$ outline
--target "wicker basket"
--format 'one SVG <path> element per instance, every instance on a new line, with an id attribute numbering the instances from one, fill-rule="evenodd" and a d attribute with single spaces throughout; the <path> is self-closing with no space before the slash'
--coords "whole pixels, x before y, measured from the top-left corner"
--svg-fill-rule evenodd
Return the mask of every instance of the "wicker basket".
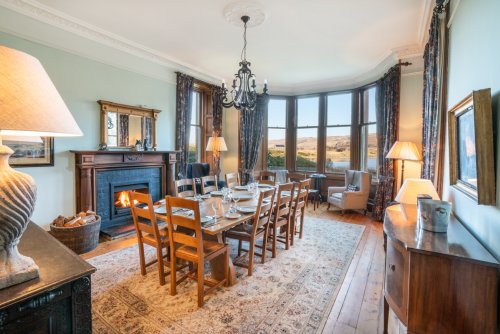
<path id="1" fill-rule="evenodd" d="M 96 215 L 97 221 L 79 226 L 73 227 L 58 227 L 52 224 L 50 226 L 50 234 L 76 253 L 80 254 L 88 252 L 96 248 L 99 241 L 99 234 L 101 223 L 101 217 Z"/>

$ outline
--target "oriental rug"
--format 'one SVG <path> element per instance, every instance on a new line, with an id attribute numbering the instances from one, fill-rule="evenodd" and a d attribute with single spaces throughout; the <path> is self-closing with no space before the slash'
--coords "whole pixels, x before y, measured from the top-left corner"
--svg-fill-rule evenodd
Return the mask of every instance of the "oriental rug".
<path id="1" fill-rule="evenodd" d="M 364 226 L 337 222 L 329 219 L 309 218 L 305 222 L 303 239 L 296 238 L 295 245 L 286 251 L 282 245 L 275 260 L 270 255 L 264 265 L 257 256 L 253 276 L 249 277 L 245 268 L 236 267 L 238 283 L 231 287 L 224 287 L 207 297 L 204 307 L 197 308 L 197 290 L 195 281 L 185 281 L 178 286 L 176 296 L 169 296 L 169 276 L 165 286 L 160 286 L 156 266 L 149 266 L 147 276 L 140 276 L 138 252 L 136 245 L 99 256 L 88 261 L 98 269 L 92 277 L 93 333 L 283 333 L 321 333 L 327 319 L 359 241 L 364 231 Z M 154 258 L 154 249 L 146 248 L 147 259 Z M 235 245 L 231 243 L 231 253 L 236 251 Z"/>

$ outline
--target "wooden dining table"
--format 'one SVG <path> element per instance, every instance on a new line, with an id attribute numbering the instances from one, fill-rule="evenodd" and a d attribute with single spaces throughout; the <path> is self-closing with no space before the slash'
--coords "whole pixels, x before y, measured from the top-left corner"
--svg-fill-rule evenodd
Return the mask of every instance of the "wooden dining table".
<path id="1" fill-rule="evenodd" d="M 206 240 L 216 241 L 223 244 L 223 232 L 228 230 L 238 225 L 246 222 L 252 219 L 255 213 L 246 213 L 238 212 L 242 215 L 238 218 L 230 219 L 223 216 L 230 210 L 231 203 L 222 203 L 222 197 L 218 196 L 211 196 L 207 198 L 199 200 L 200 214 L 201 217 L 208 216 L 214 216 L 213 204 L 217 205 L 218 208 L 223 208 L 218 210 L 218 218 L 214 218 L 216 222 L 207 226 L 202 226 L 203 238 Z M 217 280 L 224 279 L 224 257 L 218 257 L 211 261 L 212 277 Z M 233 285 L 237 283 L 235 268 L 231 260 L 229 262 L 229 280 L 228 285 Z M 257 206 L 258 202 L 258 195 L 250 199 L 238 201 L 237 206 Z M 162 213 L 155 213 L 158 220 L 167 221 L 167 215 Z"/>

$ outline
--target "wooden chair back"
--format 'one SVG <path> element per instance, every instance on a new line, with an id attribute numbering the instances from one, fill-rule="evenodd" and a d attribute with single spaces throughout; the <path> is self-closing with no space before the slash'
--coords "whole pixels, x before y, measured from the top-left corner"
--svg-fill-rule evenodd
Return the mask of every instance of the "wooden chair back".
<path id="1" fill-rule="evenodd" d="M 261 173 L 260 171 L 259 182 L 259 183 L 264 184 L 275 185 L 276 183 L 276 172 L 266 171 L 262 171 Z"/>
<path id="2" fill-rule="evenodd" d="M 299 181 L 298 184 L 297 194 L 294 201 L 293 212 L 293 217 L 297 217 L 302 213 L 304 212 L 307 203 L 308 191 L 308 187 L 310 187 L 310 179 L 306 179 L 306 180 Z"/>
<path id="3" fill-rule="evenodd" d="M 174 180 L 174 196 L 184 198 L 189 197 L 194 197 L 196 194 L 196 187 L 195 180 L 193 179 L 182 179 L 178 180 Z M 190 185 L 191 189 L 187 189 Z M 180 187 L 182 190 L 178 191 Z"/>
<path id="4" fill-rule="evenodd" d="M 159 246 L 160 243 L 160 234 L 155 215 L 151 195 L 133 191 L 129 191 L 128 194 L 131 205 L 131 211 L 135 228 L 136 230 L 138 239 L 141 240 L 143 239 L 143 233 L 150 234 L 154 236 Z"/>
<path id="5" fill-rule="evenodd" d="M 205 176 L 201 178 L 201 190 L 202 194 L 207 194 L 213 191 L 217 191 L 218 189 L 217 177 L 214 175 L 208 175 L 210 176 Z M 209 182 L 213 184 L 209 185 L 208 184 Z"/>
<path id="6" fill-rule="evenodd" d="M 273 189 L 268 189 L 260 192 L 258 203 L 253 222 L 253 233 L 256 234 L 257 230 L 263 227 L 268 224 L 271 217 L 273 205 L 274 205 L 275 191 L 274 187 Z"/>
<path id="7" fill-rule="evenodd" d="M 168 220 L 168 229 L 170 244 L 172 251 L 177 248 L 184 245 L 190 247 L 196 248 L 198 260 L 202 263 L 203 257 L 203 241 L 201 229 L 199 203 L 195 201 L 179 197 L 166 196 L 166 208 Z M 172 213 L 175 209 L 193 210 L 193 215 L 191 216 L 177 215 Z M 184 228 L 184 233 L 177 232 L 174 226 L 179 227 L 179 226 Z M 194 235 L 185 234 L 185 229 L 194 231 Z"/>
<path id="8" fill-rule="evenodd" d="M 229 188 L 233 188 L 234 186 L 238 186 L 242 183 L 240 183 L 240 178 L 239 173 L 228 173 L 225 175 L 226 183 L 226 187 Z"/>
<path id="9" fill-rule="evenodd" d="M 287 177 L 286 175 L 287 182 L 297 182 L 297 183 L 303 180 L 307 179 L 307 175 L 305 173 L 291 172 L 287 172 Z"/>
<path id="10" fill-rule="evenodd" d="M 278 186 L 276 203 L 274 211 L 274 215 L 276 220 L 281 217 L 285 217 L 288 219 L 291 213 L 295 184 L 291 182 L 289 183 L 281 184 Z M 284 194 L 284 192 L 289 192 L 289 194 Z"/>

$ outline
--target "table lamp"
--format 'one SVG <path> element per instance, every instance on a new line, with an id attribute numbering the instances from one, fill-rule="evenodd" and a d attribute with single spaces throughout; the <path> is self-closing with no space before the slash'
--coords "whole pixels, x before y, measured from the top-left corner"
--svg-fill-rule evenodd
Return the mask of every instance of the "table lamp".
<path id="1" fill-rule="evenodd" d="M 20 239 L 27 226 L 34 209 L 36 198 L 36 186 L 32 177 L 24 173 L 12 169 L 9 165 L 8 160 L 13 151 L 8 147 L 2 144 L 2 136 L 9 138 L 51 136 L 81 136 L 82 132 L 41 64 L 37 59 L 25 53 L 0 45 L 0 223 L 0 289 L 38 277 L 38 267 L 31 258 L 21 255 L 17 248 Z"/>
<path id="2" fill-rule="evenodd" d="M 401 160 L 402 162 L 401 171 L 401 175 L 400 188 L 404 180 L 404 164 L 405 160 L 416 161 L 421 161 L 422 159 L 421 155 L 416 146 L 413 142 L 408 142 L 396 141 L 393 145 L 390 150 L 386 156 L 387 159 Z"/>
<path id="3" fill-rule="evenodd" d="M 406 179 L 404 183 L 400 189 L 395 199 L 398 202 L 404 204 L 417 204 L 417 196 L 425 194 L 431 196 L 435 201 L 440 199 L 433 184 L 430 180 L 424 179 Z"/>
<path id="4" fill-rule="evenodd" d="M 216 135 L 213 135 L 213 136 L 209 138 L 206 149 L 206 151 L 209 151 L 213 152 L 213 155 L 214 173 L 217 177 L 219 173 L 220 157 L 220 152 L 228 150 L 225 142 L 224 138 Z"/>

